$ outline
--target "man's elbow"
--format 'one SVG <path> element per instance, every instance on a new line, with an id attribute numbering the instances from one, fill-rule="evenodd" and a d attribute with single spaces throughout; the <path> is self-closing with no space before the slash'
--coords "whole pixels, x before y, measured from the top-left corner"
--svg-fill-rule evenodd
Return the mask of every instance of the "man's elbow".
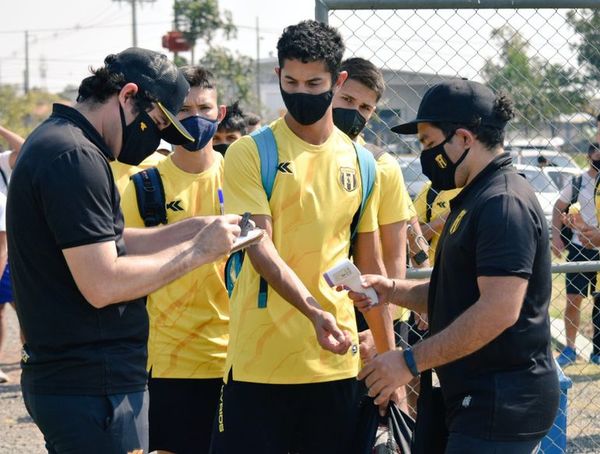
<path id="1" fill-rule="evenodd" d="M 99 286 L 97 285 L 93 285 L 86 288 L 81 288 L 80 286 L 80 291 L 88 303 L 92 306 L 97 309 L 103 308 L 107 306 L 118 302 L 116 296 L 112 290 L 110 285 Z"/>

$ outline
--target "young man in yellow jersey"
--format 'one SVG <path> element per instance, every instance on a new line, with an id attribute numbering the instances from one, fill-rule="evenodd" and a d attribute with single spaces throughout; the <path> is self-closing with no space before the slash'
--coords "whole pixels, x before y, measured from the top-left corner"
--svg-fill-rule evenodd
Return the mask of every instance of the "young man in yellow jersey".
<path id="1" fill-rule="evenodd" d="M 328 286 L 322 274 L 349 256 L 350 226 L 361 202 L 361 181 L 356 150 L 349 137 L 333 126 L 331 102 L 333 94 L 344 82 L 347 74 L 339 70 L 345 46 L 338 31 L 324 24 L 310 20 L 286 28 L 278 41 L 279 77 L 282 96 L 288 112 L 270 125 L 277 145 L 279 165 L 269 200 L 261 182 L 260 160 L 253 137 L 243 137 L 229 147 L 226 155 L 224 192 L 226 211 L 234 213 L 251 212 L 253 221 L 268 232 L 266 239 L 249 249 L 231 297 L 230 341 L 227 354 L 226 377 L 213 440 L 213 453 L 345 453 L 357 427 L 359 390 L 356 378 L 359 364 L 358 340 L 354 309 L 345 295 Z M 359 268 L 383 270 L 379 253 L 376 211 L 378 187 L 377 181 L 359 225 L 354 245 L 354 260 Z M 387 307 L 377 306 L 366 319 L 373 331 L 378 351 L 394 348 L 393 332 Z M 266 305 L 258 298 L 261 275 L 268 284 Z"/>
<path id="2" fill-rule="evenodd" d="M 201 267 L 149 295 L 147 305 L 150 322 L 148 357 L 150 405 L 149 414 L 150 451 L 181 453 L 208 452 L 213 421 L 217 406 L 224 371 L 228 337 L 229 303 L 223 279 L 224 259 Z M 164 188 L 167 224 L 171 224 L 195 216 L 219 215 L 220 211 L 218 191 L 222 186 L 223 172 L 223 157 L 212 149 L 212 139 L 218 123 L 225 115 L 225 106 L 217 105 L 217 91 L 213 75 L 202 67 L 188 66 L 181 69 L 191 88 L 178 115 L 181 122 L 194 137 L 194 142 L 181 146 L 176 146 L 173 154 L 158 163 L 157 167 Z M 135 184 L 132 180 L 123 192 L 122 205 L 127 227 L 144 227 Z"/>

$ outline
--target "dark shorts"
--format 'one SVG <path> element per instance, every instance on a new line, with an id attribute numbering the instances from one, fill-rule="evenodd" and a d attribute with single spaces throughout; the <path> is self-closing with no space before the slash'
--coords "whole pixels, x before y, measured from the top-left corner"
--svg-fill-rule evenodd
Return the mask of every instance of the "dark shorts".
<path id="1" fill-rule="evenodd" d="M 149 428 L 150 451 L 159 450 L 165 450 L 179 454 L 196 453 L 207 453 L 209 449 L 212 430 L 223 379 L 188 379 L 150 378 L 148 384 L 150 397 L 149 418 Z"/>
<path id="2" fill-rule="evenodd" d="M 4 271 L 0 280 L 0 304 L 9 303 L 13 302 L 12 285 L 10 276 L 10 272 L 8 262 L 5 267 Z"/>
<path id="3" fill-rule="evenodd" d="M 580 295 L 586 297 L 595 291 L 596 279 L 596 272 L 592 272 L 588 273 L 566 273 L 566 293 L 569 295 Z M 568 256 L 567 258 L 569 262 L 582 262 L 599 260 L 600 256 L 599 251 L 595 249 L 588 249 L 572 244 L 570 244 L 568 248 Z"/>
<path id="4" fill-rule="evenodd" d="M 289 452 L 303 454 L 340 454 L 349 452 L 349 442 L 356 431 L 359 411 L 359 383 L 355 378 L 322 383 L 282 385 L 250 383 L 234 381 L 230 376 L 227 384 L 223 386 L 222 398 L 215 423 L 211 453 L 218 454 L 242 453 L 249 454 L 285 454 Z"/>
<path id="5" fill-rule="evenodd" d="M 537 453 L 541 439 L 521 441 L 497 441 L 481 439 L 458 433 L 452 431 L 449 436 L 445 454 L 533 454 Z"/>
<path id="6" fill-rule="evenodd" d="M 34 394 L 24 391 L 23 396 L 27 410 L 44 436 L 48 454 L 69 453 L 101 454 L 124 453 L 142 449 L 144 453 L 148 452 L 148 392 L 143 392 L 103 396 L 83 396 Z"/>

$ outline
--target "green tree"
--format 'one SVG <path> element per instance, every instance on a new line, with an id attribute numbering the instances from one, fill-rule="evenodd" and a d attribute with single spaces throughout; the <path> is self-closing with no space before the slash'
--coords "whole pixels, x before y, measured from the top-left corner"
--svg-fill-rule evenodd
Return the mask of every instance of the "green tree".
<path id="1" fill-rule="evenodd" d="M 593 10 L 575 10 L 567 12 L 567 21 L 581 37 L 581 42 L 573 46 L 577 49 L 578 57 L 578 61 L 587 71 L 587 81 L 597 87 L 600 83 L 600 10 L 595 9 Z"/>
<path id="2" fill-rule="evenodd" d="M 201 59 L 200 64 L 214 72 L 217 82 L 220 98 L 225 104 L 230 104 L 237 100 L 241 100 L 248 103 L 254 101 L 252 93 L 254 65 L 252 58 L 235 53 L 224 47 L 211 47 Z"/>
<path id="3" fill-rule="evenodd" d="M 175 23 L 177 30 L 182 31 L 184 36 L 191 45 L 191 61 L 195 62 L 195 47 L 197 39 L 202 39 L 209 48 L 218 31 L 221 31 L 227 39 L 235 36 L 237 30 L 233 24 L 231 12 L 226 10 L 221 13 L 219 7 L 218 0 L 175 0 L 174 5 Z"/>

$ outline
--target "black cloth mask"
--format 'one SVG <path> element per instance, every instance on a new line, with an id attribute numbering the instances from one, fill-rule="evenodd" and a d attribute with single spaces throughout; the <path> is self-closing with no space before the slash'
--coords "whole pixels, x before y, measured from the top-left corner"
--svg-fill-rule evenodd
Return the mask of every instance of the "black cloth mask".
<path id="1" fill-rule="evenodd" d="M 591 165 L 596 171 L 600 171 L 600 160 L 591 160 Z"/>
<path id="2" fill-rule="evenodd" d="M 333 96 L 332 89 L 319 94 L 297 93 L 289 93 L 283 90 L 280 85 L 281 94 L 286 108 L 290 114 L 296 121 L 302 125 L 310 125 L 315 123 L 323 117 L 331 104 Z"/>
<path id="3" fill-rule="evenodd" d="M 218 152 L 224 156 L 230 144 L 225 143 L 221 143 L 219 144 L 213 144 L 213 149 Z"/>
<path id="4" fill-rule="evenodd" d="M 435 146 L 421 152 L 420 159 L 423 173 L 431 180 L 433 189 L 437 191 L 456 189 L 455 174 L 457 168 L 467 156 L 470 148 L 466 149 L 456 163 L 452 162 L 445 151 L 444 146 L 454 137 L 454 131 L 441 143 Z"/>
<path id="5" fill-rule="evenodd" d="M 120 115 L 122 128 L 122 148 L 116 160 L 129 165 L 138 165 L 158 148 L 161 140 L 160 131 L 151 117 L 144 111 L 140 112 L 131 124 L 126 125 L 124 110 L 119 102 Z"/>
<path id="6" fill-rule="evenodd" d="M 361 115 L 359 111 L 355 109 L 337 108 L 333 108 L 333 121 L 337 128 L 338 128 L 346 134 L 353 140 L 359 135 L 366 125 L 366 121 L 365 117 Z"/>

